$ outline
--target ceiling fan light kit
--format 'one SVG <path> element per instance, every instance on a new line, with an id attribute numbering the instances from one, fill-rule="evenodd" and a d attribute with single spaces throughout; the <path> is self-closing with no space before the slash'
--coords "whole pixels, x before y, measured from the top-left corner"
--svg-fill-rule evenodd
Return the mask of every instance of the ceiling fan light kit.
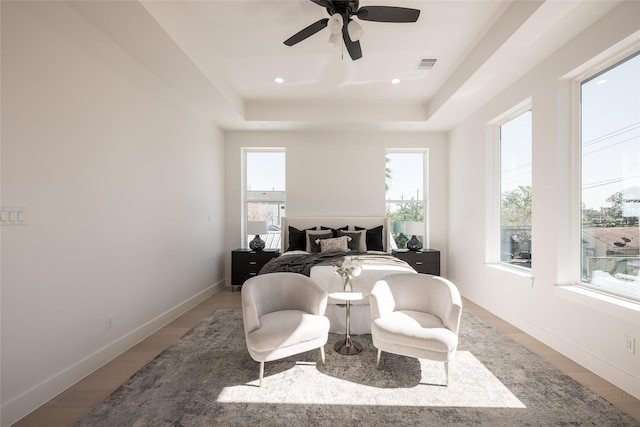
<path id="1" fill-rule="evenodd" d="M 359 41 L 363 33 L 363 29 L 352 17 L 367 21 L 397 23 L 407 23 L 416 22 L 420 14 L 420 10 L 408 8 L 388 6 L 372 6 L 359 8 L 359 0 L 310 0 L 314 3 L 325 8 L 330 17 L 318 20 L 287 39 L 284 44 L 288 46 L 293 46 L 327 27 L 331 33 L 329 40 L 330 44 L 338 44 L 338 38 L 333 36 L 342 34 L 345 46 L 352 60 L 356 60 L 362 57 L 361 45 Z"/>
<path id="2" fill-rule="evenodd" d="M 351 40 L 355 42 L 355 41 L 359 41 L 363 33 L 363 30 L 361 26 L 356 21 L 352 20 L 348 23 L 348 33 Z"/>
<path id="3" fill-rule="evenodd" d="M 331 33 L 329 39 L 329 43 L 335 46 L 340 46 L 342 42 L 342 38 L 340 33 Z"/>
<path id="4" fill-rule="evenodd" d="M 343 17 L 339 13 L 335 13 L 329 18 L 328 25 L 329 31 L 333 34 L 340 34 L 342 30 L 343 22 L 344 24 Z"/>

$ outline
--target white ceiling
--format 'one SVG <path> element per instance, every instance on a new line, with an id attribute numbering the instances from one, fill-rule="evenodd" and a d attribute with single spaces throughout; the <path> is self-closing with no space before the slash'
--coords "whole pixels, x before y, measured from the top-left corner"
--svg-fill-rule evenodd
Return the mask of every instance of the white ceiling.
<path id="1" fill-rule="evenodd" d="M 352 62 L 347 52 L 328 43 L 329 31 L 325 29 L 292 47 L 283 44 L 284 40 L 315 21 L 328 16 L 326 10 L 309 0 L 241 0 L 157 1 L 136 2 L 68 2 L 70 6 L 168 84 L 179 94 L 206 112 L 224 130 L 267 129 L 322 129 L 423 130 L 446 131 L 614 7 L 619 1 L 570 0 L 537 1 L 471 0 L 465 1 L 363 0 L 359 5 L 398 6 L 419 9 L 421 13 L 417 23 L 385 23 L 359 21 L 364 30 L 361 40 L 363 58 Z M 438 59 L 431 71 L 416 71 L 417 63 L 424 57 Z M 284 84 L 275 84 L 274 77 L 284 77 Z M 391 78 L 400 78 L 400 84 L 392 85 Z"/>

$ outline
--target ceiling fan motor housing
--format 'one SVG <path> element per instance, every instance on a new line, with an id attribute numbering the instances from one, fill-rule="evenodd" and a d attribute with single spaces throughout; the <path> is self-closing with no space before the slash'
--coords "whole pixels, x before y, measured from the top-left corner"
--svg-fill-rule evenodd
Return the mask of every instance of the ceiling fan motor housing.
<path id="1" fill-rule="evenodd" d="M 326 7 L 327 12 L 331 16 L 338 13 L 344 17 L 346 23 L 350 16 L 356 14 L 359 8 L 359 0 L 352 0 L 348 1 L 335 1 L 331 2 L 331 6 Z"/>

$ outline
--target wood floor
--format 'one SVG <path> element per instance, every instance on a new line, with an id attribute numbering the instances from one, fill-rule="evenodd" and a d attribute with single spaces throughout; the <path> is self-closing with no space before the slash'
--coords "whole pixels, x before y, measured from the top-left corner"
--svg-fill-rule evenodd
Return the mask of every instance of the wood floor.
<path id="1" fill-rule="evenodd" d="M 71 426 L 94 406 L 106 397 L 142 367 L 162 351 L 178 339 L 215 309 L 230 308 L 241 308 L 240 292 L 231 292 L 230 287 L 214 295 L 109 363 L 51 400 L 15 424 L 14 427 L 58 427 Z M 533 351 L 567 374 L 608 400 L 640 421 L 640 401 L 543 344 L 473 303 L 464 299 L 464 307 L 498 328 L 517 342 Z"/>

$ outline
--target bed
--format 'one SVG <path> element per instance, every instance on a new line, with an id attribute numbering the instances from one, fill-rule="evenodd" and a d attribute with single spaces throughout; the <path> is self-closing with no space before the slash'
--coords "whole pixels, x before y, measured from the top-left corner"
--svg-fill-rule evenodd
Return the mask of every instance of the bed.
<path id="1" fill-rule="evenodd" d="M 385 217 L 282 217 L 281 229 L 281 256 L 271 261 L 261 270 L 261 274 L 277 271 L 294 271 L 307 275 L 326 289 L 329 293 L 343 291 L 343 277 L 336 274 L 334 265 L 346 256 L 356 257 L 362 268 L 361 274 L 351 279 L 354 290 L 364 293 L 363 300 L 352 302 L 350 327 L 352 334 L 369 334 L 371 319 L 369 301 L 369 294 L 376 281 L 389 274 L 398 273 L 416 274 L 415 270 L 407 263 L 391 255 L 391 250 L 393 246 L 389 231 L 389 220 Z M 331 332 L 344 334 L 346 318 L 344 301 L 329 297 L 326 314 L 331 324 Z M 309 242 L 315 240 L 334 239 L 345 235 L 351 238 L 349 242 L 351 250 L 328 253 L 318 253 L 318 248 L 309 248 Z M 303 233 L 305 246 L 301 248 L 302 240 Z M 303 232 L 311 228 L 316 229 Z"/>

